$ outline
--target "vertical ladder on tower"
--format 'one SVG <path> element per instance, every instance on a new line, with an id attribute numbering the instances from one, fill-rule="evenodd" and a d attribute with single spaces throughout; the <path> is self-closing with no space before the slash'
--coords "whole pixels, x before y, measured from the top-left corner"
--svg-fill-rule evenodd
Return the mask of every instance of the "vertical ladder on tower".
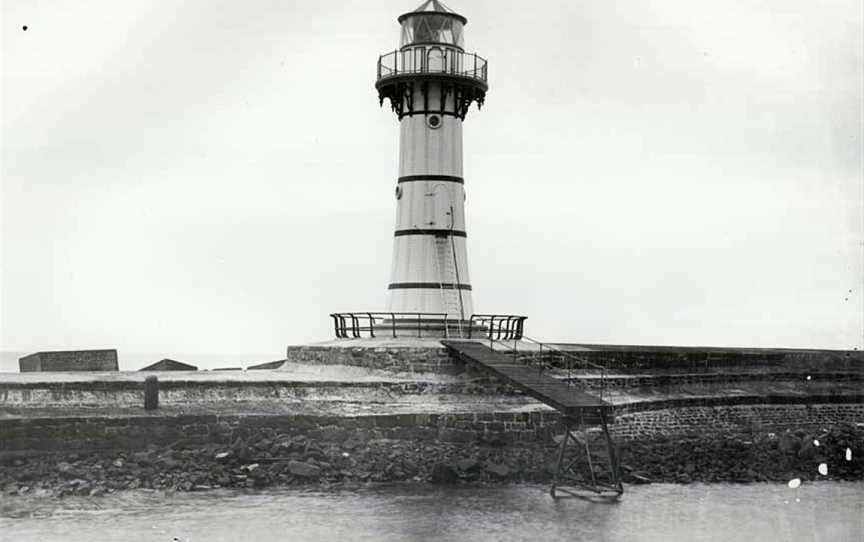
<path id="1" fill-rule="evenodd" d="M 434 236 L 435 252 L 435 258 L 442 300 L 442 312 L 447 313 L 448 317 L 456 315 L 457 326 L 460 338 L 462 336 L 461 321 L 460 293 L 455 267 L 455 257 L 449 231 L 447 235 L 438 235 Z"/>

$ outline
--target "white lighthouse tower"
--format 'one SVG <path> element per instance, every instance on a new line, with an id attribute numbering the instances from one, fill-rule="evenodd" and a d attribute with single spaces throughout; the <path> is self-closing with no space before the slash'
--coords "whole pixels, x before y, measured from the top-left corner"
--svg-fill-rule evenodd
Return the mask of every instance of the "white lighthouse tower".
<path id="1" fill-rule="evenodd" d="M 487 61 L 474 53 L 465 53 L 464 30 L 467 20 L 437 0 L 427 0 L 415 10 L 400 16 L 401 40 L 399 49 L 379 57 L 376 87 L 382 104 L 387 98 L 400 126 L 399 174 L 395 190 L 397 207 L 391 275 L 387 294 L 386 311 L 398 313 L 446 314 L 449 322 L 464 322 L 473 315 L 472 289 L 469 273 L 464 205 L 466 196 L 463 172 L 462 126 L 471 103 L 483 104 L 487 87 Z"/>
<path id="2" fill-rule="evenodd" d="M 488 87 L 487 61 L 475 53 L 465 52 L 464 29 L 467 19 L 451 10 L 438 0 L 426 0 L 415 10 L 400 16 L 401 40 L 398 49 L 379 56 L 376 85 L 381 105 L 388 101 L 400 125 L 399 166 L 395 189 L 397 204 L 392 264 L 385 311 L 332 313 L 335 334 L 338 339 L 446 337 L 505 339 L 521 339 L 526 316 L 505 314 L 478 314 L 474 312 L 467 254 L 467 237 L 465 216 L 466 182 L 463 172 L 462 125 L 472 104 L 483 105 Z"/>

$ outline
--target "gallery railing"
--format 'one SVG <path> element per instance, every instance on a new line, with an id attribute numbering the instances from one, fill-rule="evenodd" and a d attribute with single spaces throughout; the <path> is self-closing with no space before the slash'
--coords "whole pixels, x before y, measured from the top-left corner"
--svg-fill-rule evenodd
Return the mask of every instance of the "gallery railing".
<path id="1" fill-rule="evenodd" d="M 475 79 L 484 83 L 488 82 L 488 61 L 474 53 L 467 53 L 453 49 L 431 46 L 433 47 L 418 47 L 402 50 L 398 50 L 380 55 L 377 66 L 377 80 L 401 75 L 418 74 L 445 74 Z"/>

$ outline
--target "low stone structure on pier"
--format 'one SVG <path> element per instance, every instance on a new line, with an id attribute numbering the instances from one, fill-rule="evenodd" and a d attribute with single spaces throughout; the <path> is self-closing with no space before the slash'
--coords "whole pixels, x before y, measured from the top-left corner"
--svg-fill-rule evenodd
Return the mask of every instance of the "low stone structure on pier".
<path id="1" fill-rule="evenodd" d="M 171 359 L 164 359 L 141 369 L 138 371 L 145 372 L 170 371 L 197 371 L 198 367 Z"/>
<path id="2" fill-rule="evenodd" d="M 89 371 L 93 372 L 110 371 L 119 371 L 117 349 L 104 350 L 54 351 L 38 352 L 19 358 L 19 372 L 52 372 Z"/>

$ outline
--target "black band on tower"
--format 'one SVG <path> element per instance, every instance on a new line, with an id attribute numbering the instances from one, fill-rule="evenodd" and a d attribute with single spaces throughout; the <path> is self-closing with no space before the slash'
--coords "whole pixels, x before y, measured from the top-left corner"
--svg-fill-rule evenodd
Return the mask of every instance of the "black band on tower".
<path id="1" fill-rule="evenodd" d="M 389 290 L 406 289 L 431 289 L 435 290 L 448 289 L 454 289 L 472 291 L 472 286 L 468 284 L 438 283 L 431 282 L 433 283 L 391 283 L 388 288 Z"/>
<path id="2" fill-rule="evenodd" d="M 464 184 L 464 179 L 461 177 L 445 175 L 413 175 L 411 176 L 403 176 L 398 179 L 398 183 L 431 181 L 451 182 L 453 183 Z"/>
<path id="3" fill-rule="evenodd" d="M 456 237 L 467 238 L 467 232 L 459 230 L 435 229 L 412 229 L 410 230 L 397 230 L 395 233 L 395 237 L 409 236 L 432 235 L 439 237 L 443 237 L 452 236 Z"/>

